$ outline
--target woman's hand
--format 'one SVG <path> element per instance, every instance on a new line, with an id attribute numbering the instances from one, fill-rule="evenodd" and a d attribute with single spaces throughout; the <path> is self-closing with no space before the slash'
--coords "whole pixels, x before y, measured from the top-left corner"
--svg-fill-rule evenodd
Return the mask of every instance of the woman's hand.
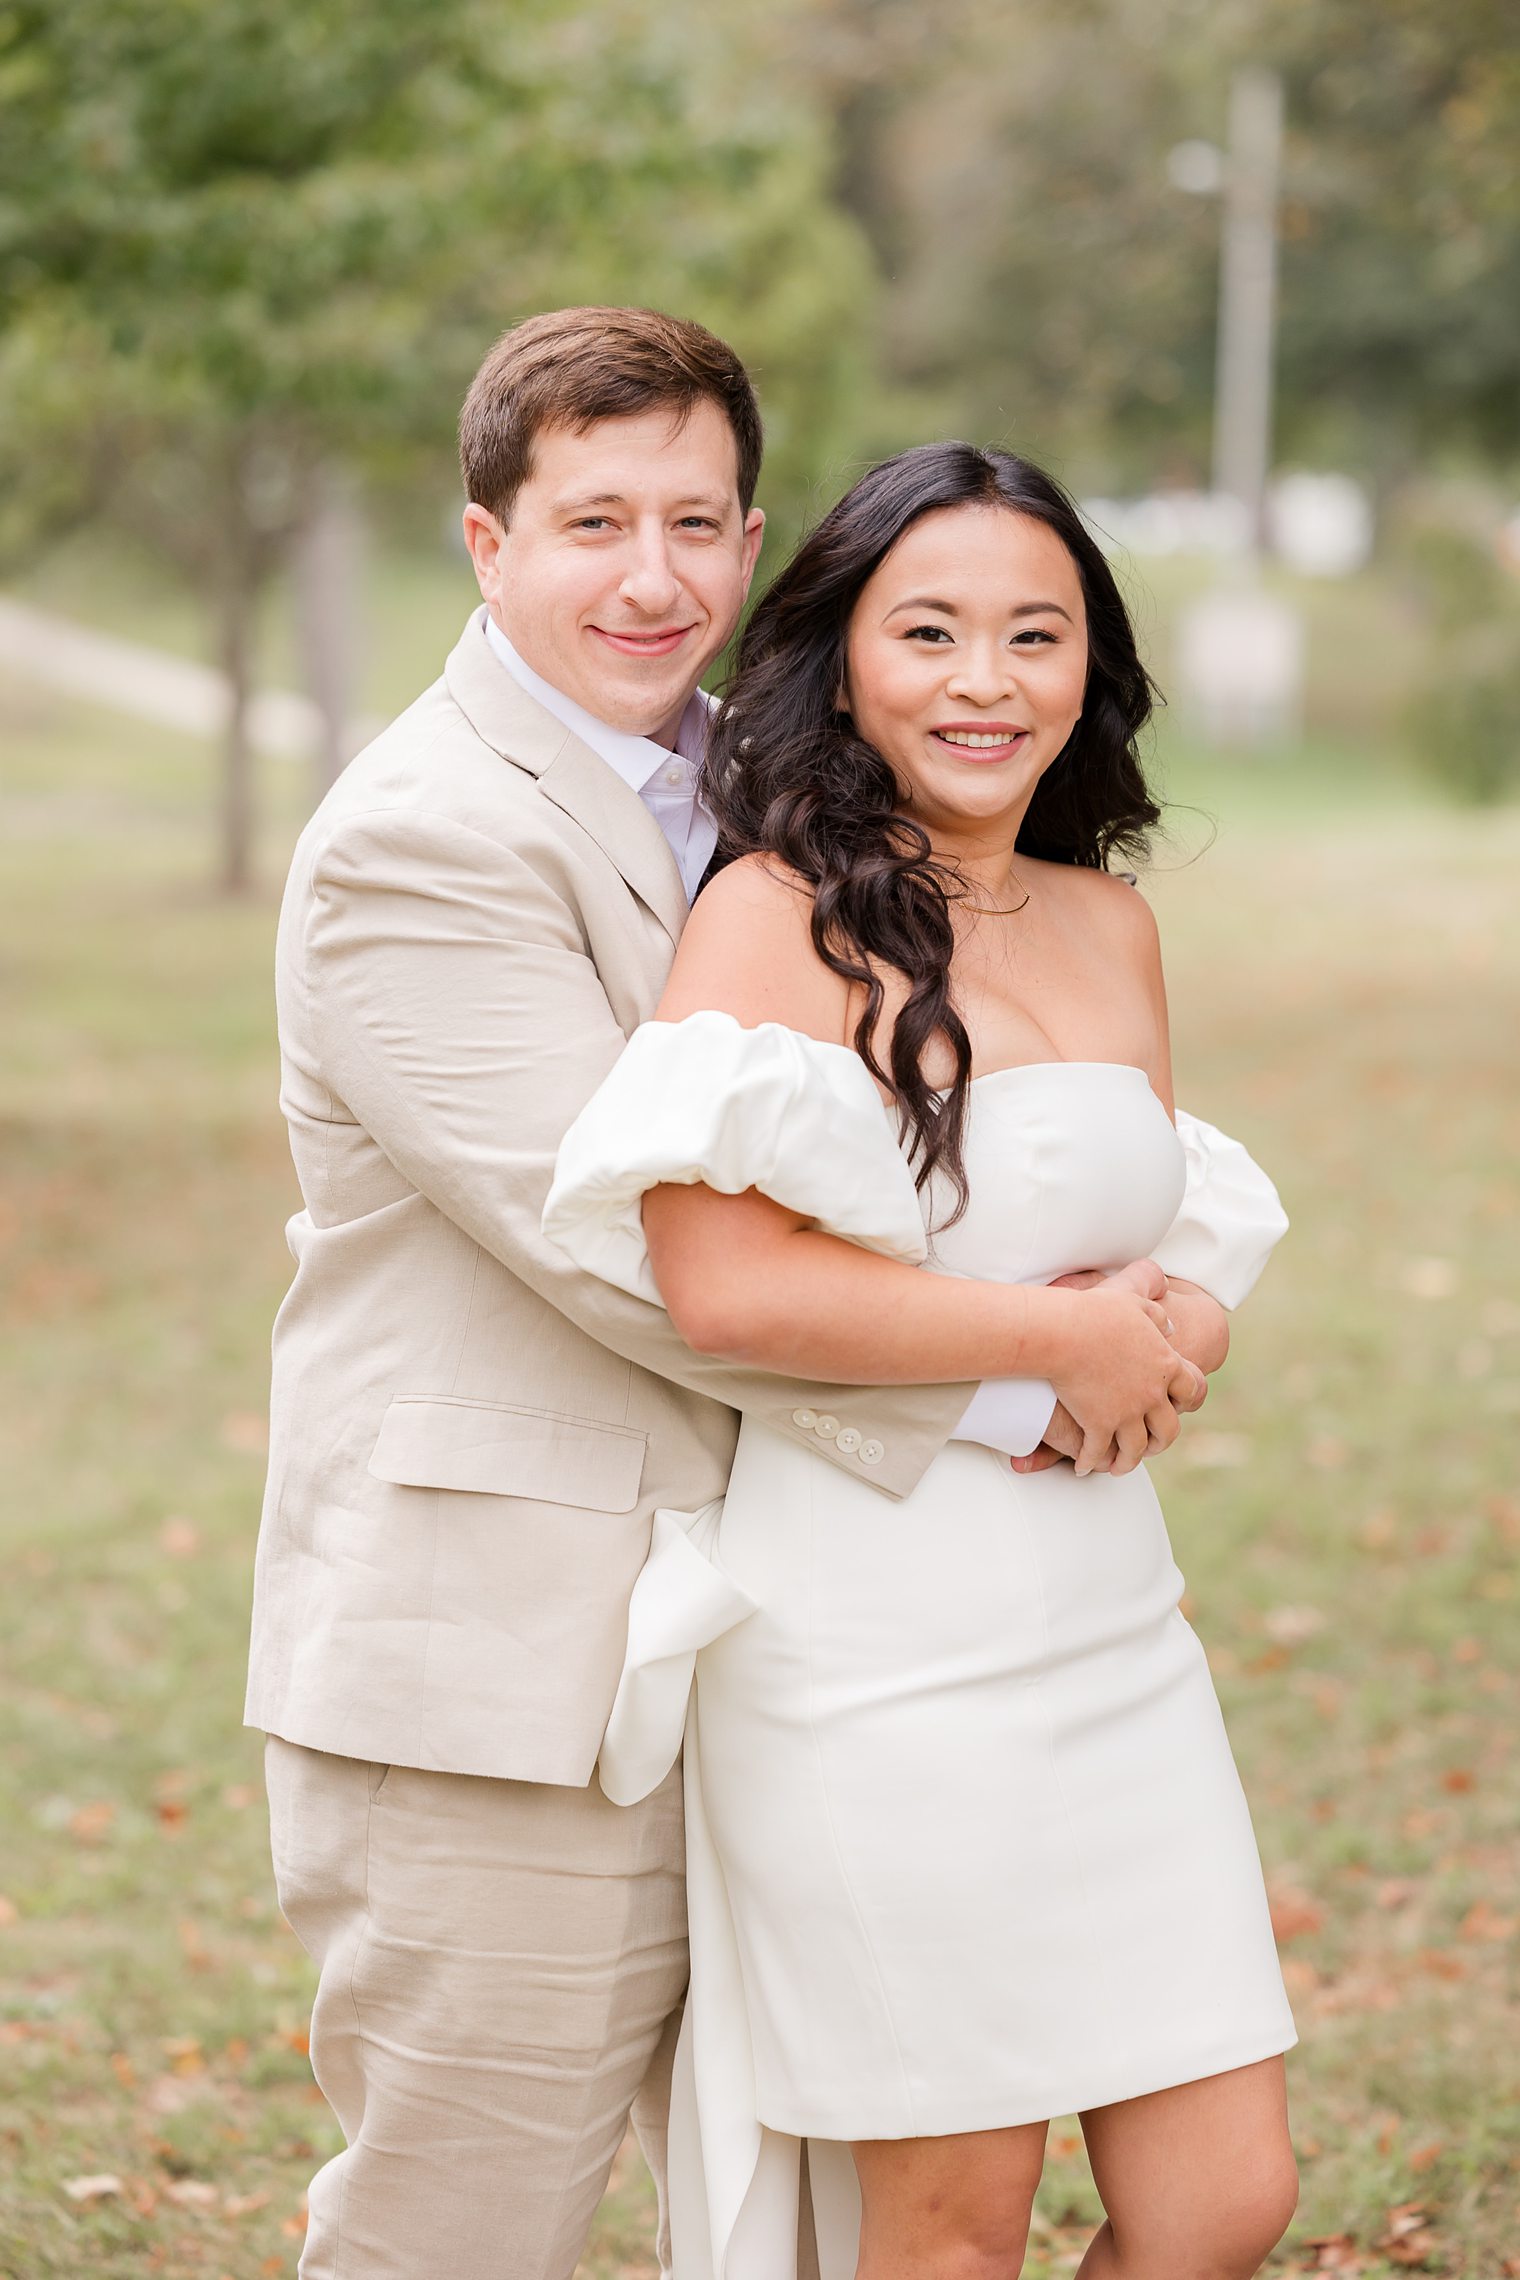
<path id="1" fill-rule="evenodd" d="M 1175 1350 L 1204 1373 L 1211 1374 L 1226 1360 L 1229 1344 L 1228 1315 L 1220 1303 L 1198 1285 L 1167 1278 L 1165 1303 L 1172 1325 L 1169 1335 Z M 1040 1447 L 1027 1456 L 1010 1460 L 1015 1473 L 1036 1473 L 1064 1461 L 1075 1461 L 1084 1436 L 1064 1403 L 1058 1403 Z M 1052 1286 L 1084 1291 L 1122 1277 L 1147 1295 L 1153 1287 L 1154 1263 L 1145 1260 L 1113 1274 L 1100 1270 L 1083 1270 L 1056 1278 Z M 1200 1409 L 1207 1395 L 1206 1382 L 1187 1400 L 1174 1399 L 1174 1407 L 1184 1414 Z M 1106 1461 L 1092 1469 L 1110 1470 L 1117 1452 L 1111 1446 Z M 1167 1444 L 1158 1440 L 1146 1454 L 1155 1455 Z"/>
<path id="2" fill-rule="evenodd" d="M 1079 1474 L 1105 1469 L 1121 1475 L 1133 1470 L 1148 1455 L 1169 1447 L 1178 1434 L 1180 1413 L 1197 1407 L 1207 1391 L 1203 1372 L 1171 1344 L 1176 1325 L 1168 1303 L 1166 1275 L 1153 1261 L 1140 1261 L 1112 1276 L 1062 1278 L 1076 1301 L 1068 1313 L 1067 1357 L 1050 1372 L 1058 1397 L 1082 1430 L 1082 1441 L 1074 1463 Z"/>

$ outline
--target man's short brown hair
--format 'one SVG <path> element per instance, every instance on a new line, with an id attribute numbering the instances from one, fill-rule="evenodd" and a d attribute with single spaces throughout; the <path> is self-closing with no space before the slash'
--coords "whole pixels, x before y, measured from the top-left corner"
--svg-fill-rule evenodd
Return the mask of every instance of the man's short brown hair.
<path id="1" fill-rule="evenodd" d="M 761 417 L 751 380 L 733 349 L 697 323 L 645 308 L 579 307 L 538 314 L 511 328 L 495 343 L 472 382 L 460 416 L 460 461 L 467 498 L 506 522 L 520 485 L 531 475 L 533 443 L 541 431 L 558 426 L 582 433 L 602 420 L 627 417 L 661 406 L 683 419 L 704 398 L 716 404 L 730 424 L 736 444 L 740 506 L 748 514 L 758 481 L 763 443 Z"/>

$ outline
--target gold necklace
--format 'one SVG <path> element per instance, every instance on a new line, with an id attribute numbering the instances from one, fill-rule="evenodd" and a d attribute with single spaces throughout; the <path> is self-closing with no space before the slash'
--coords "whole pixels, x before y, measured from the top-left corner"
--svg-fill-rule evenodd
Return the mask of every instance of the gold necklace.
<path id="1" fill-rule="evenodd" d="M 1023 910 L 1031 899 L 1029 891 L 1026 887 L 1021 903 L 1013 906 L 988 906 L 971 903 L 965 904 L 971 915 L 979 916 L 996 915 L 1014 915 Z M 1017 880 L 1017 874 L 1009 874 L 1014 878 L 1016 883 L 1022 886 L 1023 882 Z"/>

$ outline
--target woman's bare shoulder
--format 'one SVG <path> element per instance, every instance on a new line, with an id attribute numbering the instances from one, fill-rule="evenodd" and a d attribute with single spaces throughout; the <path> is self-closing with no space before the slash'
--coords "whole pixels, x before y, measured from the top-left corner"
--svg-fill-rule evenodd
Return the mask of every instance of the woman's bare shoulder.
<path id="1" fill-rule="evenodd" d="M 687 923 L 658 1013 L 662 1020 L 679 1020 L 698 1010 L 726 1010 L 746 1027 L 772 1020 L 833 1043 L 844 1041 L 848 985 L 820 960 L 811 936 L 813 893 L 809 882 L 775 857 L 754 853 L 724 867 L 703 890 Z"/>
<path id="2" fill-rule="evenodd" d="M 1085 926 L 1104 930 L 1116 953 L 1149 963 L 1158 955 L 1159 937 L 1154 911 L 1131 872 L 1112 872 L 1088 867 L 1024 859 L 1023 867 L 1038 872 L 1042 881 Z"/>

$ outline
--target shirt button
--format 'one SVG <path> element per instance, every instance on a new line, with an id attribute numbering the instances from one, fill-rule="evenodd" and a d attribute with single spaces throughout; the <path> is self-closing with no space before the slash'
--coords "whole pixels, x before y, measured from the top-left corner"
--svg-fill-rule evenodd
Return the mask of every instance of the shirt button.
<path id="1" fill-rule="evenodd" d="M 664 781 L 666 785 L 673 788 L 681 785 L 684 780 L 684 772 L 681 768 L 673 766 L 666 769 L 664 773 Z"/>
<path id="2" fill-rule="evenodd" d="M 801 1429 L 810 1430 L 814 1428 L 817 1423 L 817 1414 L 809 1408 L 803 1407 L 795 1410 L 792 1414 L 792 1422 Z"/>
<path id="3" fill-rule="evenodd" d="M 840 1421 L 831 1414 L 825 1413 L 818 1416 L 813 1429 L 818 1437 L 828 1440 L 834 1439 L 840 1431 Z"/>
<path id="4" fill-rule="evenodd" d="M 852 1454 L 861 1446 L 862 1436 L 857 1429 L 847 1426 L 838 1433 L 837 1446 L 843 1453 Z"/>
<path id="5" fill-rule="evenodd" d="M 864 1464 L 872 1466 L 880 1463 L 884 1454 L 884 1446 L 878 1441 L 871 1438 L 862 1443 L 859 1452 L 859 1460 Z"/>

